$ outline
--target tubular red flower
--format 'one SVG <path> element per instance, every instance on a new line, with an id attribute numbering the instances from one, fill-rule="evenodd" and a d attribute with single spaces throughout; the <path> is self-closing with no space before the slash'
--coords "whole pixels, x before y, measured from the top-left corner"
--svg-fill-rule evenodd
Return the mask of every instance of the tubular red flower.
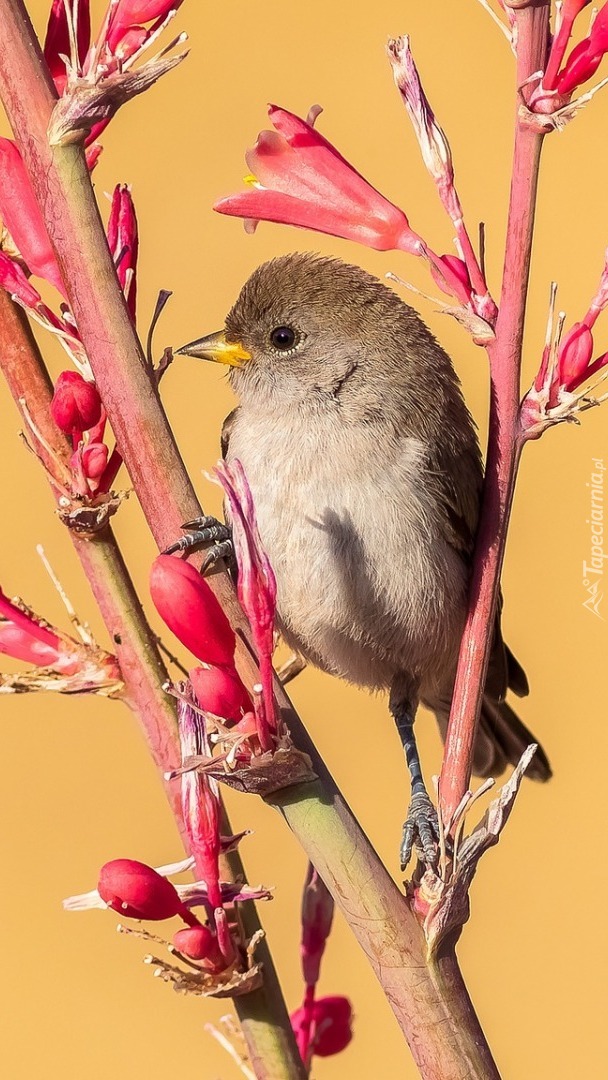
<path id="1" fill-rule="evenodd" d="M 37 666 L 61 666 L 62 672 L 72 667 L 75 663 L 73 653 L 66 654 L 65 641 L 52 628 L 35 617 L 33 613 L 24 611 L 4 594 L 0 588 L 0 643 L 0 651 L 17 659 L 25 660 Z"/>
<path id="2" fill-rule="evenodd" d="M 345 1049 L 352 1039 L 352 1008 L 349 1000 L 342 996 L 326 996 L 315 1001 L 312 1008 L 313 1012 L 314 1029 L 311 1045 L 312 1053 L 323 1057 L 335 1055 Z M 297 1039 L 299 1030 L 303 1020 L 304 1008 L 302 1007 L 291 1014 L 291 1022 Z"/>
<path id="3" fill-rule="evenodd" d="M 0 251 L 0 286 L 17 299 L 24 307 L 36 310 L 42 302 L 40 294 L 33 287 L 18 262 Z"/>
<path id="4" fill-rule="evenodd" d="M 50 408 L 51 414 L 56 424 L 64 433 L 81 435 L 99 423 L 102 413 L 102 404 L 95 384 L 85 380 L 79 372 L 63 371 L 57 379 Z"/>
<path id="5" fill-rule="evenodd" d="M 206 581 L 189 563 L 170 555 L 159 555 L 152 565 L 150 577 L 150 594 L 157 610 L 169 628 L 189 651 L 202 662 L 219 666 L 232 664 L 236 642 L 234 633 L 218 602 Z"/>
<path id="6" fill-rule="evenodd" d="M 0 215 L 30 272 L 52 283 L 64 297 L 65 291 L 61 276 L 46 228 L 27 173 L 17 146 L 10 139 L 0 138 Z"/>
<path id="7" fill-rule="evenodd" d="M 62 55 L 70 57 L 70 38 L 67 21 L 65 0 L 53 0 L 49 17 L 44 45 L 44 56 L 59 95 L 63 93 L 67 79 L 65 63 L 60 57 Z M 79 0 L 78 7 L 77 38 L 77 47 L 79 62 L 83 63 L 90 45 L 90 0 Z"/>
<path id="8" fill-rule="evenodd" d="M 419 255 L 423 246 L 420 237 L 411 230 L 406 215 L 368 183 L 313 126 L 290 112 L 271 105 L 268 113 L 276 132 L 262 131 L 253 149 L 247 152 L 246 159 L 256 182 L 255 189 L 219 200 L 214 207 L 218 212 L 251 220 L 266 220 L 293 225 L 357 241 L 376 250 L 403 250 Z"/>
<path id="9" fill-rule="evenodd" d="M 215 667 L 208 668 L 198 667 L 191 670 L 189 676 L 200 708 L 225 720 L 237 722 L 241 720 L 242 716 L 253 708 L 251 700 L 235 669 L 231 667 Z"/>
<path id="10" fill-rule="evenodd" d="M 593 354 L 593 336 L 588 326 L 583 322 L 574 323 L 563 339 L 558 353 L 557 378 L 558 385 L 574 388 L 587 378 L 587 370 Z"/>
<path id="11" fill-rule="evenodd" d="M 132 318 L 135 322 L 136 302 L 136 274 L 138 251 L 138 230 L 136 214 L 129 186 L 119 184 L 114 189 L 107 233 L 108 243 L 116 268 L 118 278 Z"/>
<path id="12" fill-rule="evenodd" d="M 124 917 L 151 920 L 163 920 L 178 915 L 190 924 L 198 922 L 182 902 L 174 886 L 152 868 L 136 860 L 128 859 L 116 859 L 107 863 L 101 868 L 97 887 L 100 896 L 107 906 L 118 912 Z"/>
<path id="13" fill-rule="evenodd" d="M 314 986 L 319 978 L 321 961 L 332 925 L 334 909 L 334 902 L 326 886 L 311 863 L 309 863 L 302 898 L 301 920 L 302 928 L 300 950 L 303 977 L 306 986 Z"/>
<path id="14" fill-rule="evenodd" d="M 555 80 L 555 84 L 558 94 L 566 97 L 572 94 L 577 87 L 582 85 L 594 75 L 608 49 L 608 2 L 600 10 L 595 19 L 589 36 L 584 39 L 572 50 L 565 63 L 563 70 Z"/>
<path id="15" fill-rule="evenodd" d="M 203 774 L 193 771 L 186 771 L 181 776 L 181 799 L 184 824 L 189 837 L 191 853 L 194 857 L 197 872 L 206 882 L 209 905 L 216 919 L 216 909 L 223 907 L 219 871 L 219 860 L 221 852 L 221 841 L 220 828 L 221 810 L 217 783 Z M 183 765 L 187 763 L 189 758 L 209 753 L 204 721 L 185 700 L 178 700 L 178 727 Z M 228 960 L 227 952 L 232 953 L 229 935 L 220 937 L 220 948 Z"/>

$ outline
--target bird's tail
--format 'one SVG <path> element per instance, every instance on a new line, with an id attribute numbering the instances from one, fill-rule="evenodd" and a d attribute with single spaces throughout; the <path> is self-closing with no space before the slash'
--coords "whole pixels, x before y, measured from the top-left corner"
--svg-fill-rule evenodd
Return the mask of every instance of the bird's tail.
<path id="1" fill-rule="evenodd" d="M 537 743 L 537 749 L 526 771 L 526 777 L 543 782 L 551 778 L 552 772 L 546 753 L 538 741 L 506 701 L 499 702 L 486 693 L 483 700 L 474 750 L 473 769 L 474 774 L 481 777 L 491 776 L 496 777 L 503 773 L 508 764 L 516 766 L 526 748 L 532 743 Z M 437 711 L 436 715 L 441 734 L 444 738 L 449 715 L 447 711 Z"/>

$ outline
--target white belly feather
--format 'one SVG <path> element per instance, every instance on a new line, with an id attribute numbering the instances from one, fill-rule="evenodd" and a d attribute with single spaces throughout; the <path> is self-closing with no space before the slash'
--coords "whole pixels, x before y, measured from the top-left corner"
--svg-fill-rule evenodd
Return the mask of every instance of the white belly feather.
<path id="1" fill-rule="evenodd" d="M 439 537 L 430 499 L 425 498 L 423 447 L 417 440 L 404 438 L 378 448 L 368 427 L 337 425 L 329 417 L 320 444 L 318 416 L 315 425 L 315 445 L 310 444 L 307 419 L 294 411 L 293 417 L 281 416 L 285 439 L 280 460 L 276 459 L 275 417 L 240 413 L 231 431 L 228 458 L 241 460 L 253 493 L 260 533 L 277 577 L 280 623 L 286 639 L 314 663 L 357 684 L 386 687 L 399 670 L 422 676 L 442 662 L 453 663 L 454 625 L 460 626 L 463 617 L 464 567 L 458 555 Z"/>

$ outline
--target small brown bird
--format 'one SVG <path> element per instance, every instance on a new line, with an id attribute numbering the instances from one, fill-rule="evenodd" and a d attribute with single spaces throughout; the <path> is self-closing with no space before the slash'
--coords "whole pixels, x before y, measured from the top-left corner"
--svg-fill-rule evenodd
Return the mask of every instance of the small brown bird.
<path id="1" fill-rule="evenodd" d="M 253 492 L 260 533 L 277 577 L 279 628 L 286 641 L 312 664 L 364 687 L 390 689 L 390 707 L 398 727 L 412 779 L 412 795 L 401 846 L 401 865 L 408 863 L 413 843 L 429 863 L 436 859 L 437 817 L 424 785 L 412 724 L 420 701 L 435 713 L 442 733 L 447 723 L 466 604 L 482 480 L 482 465 L 476 434 L 451 361 L 414 310 L 384 284 L 355 266 L 307 254 L 291 254 L 261 265 L 247 281 L 226 320 L 225 330 L 188 344 L 178 352 L 230 364 L 230 381 L 241 403 L 225 422 L 222 441 L 225 457 L 241 460 Z M 529 692 L 524 671 L 503 643 L 498 617 L 475 751 L 475 772 L 482 776 L 500 773 L 508 762 L 515 764 L 533 737 L 504 700 L 508 687 L 520 696 Z M 171 548 L 219 540 L 218 554 L 226 553 L 226 531 L 207 518 L 200 529 Z M 527 775 L 545 781 L 551 774 L 546 755 L 539 748 Z"/>

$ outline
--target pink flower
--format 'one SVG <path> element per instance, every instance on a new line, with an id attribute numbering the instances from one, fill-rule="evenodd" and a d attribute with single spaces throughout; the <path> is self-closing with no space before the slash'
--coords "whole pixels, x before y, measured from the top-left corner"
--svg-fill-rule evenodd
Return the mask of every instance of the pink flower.
<path id="1" fill-rule="evenodd" d="M 334 909 L 334 902 L 326 886 L 311 863 L 309 863 L 303 892 L 301 917 L 302 925 L 300 952 L 304 982 L 308 986 L 315 986 L 319 979 L 321 961 L 332 925 Z"/>
<path id="2" fill-rule="evenodd" d="M 107 41 L 111 51 L 115 54 L 120 51 L 124 58 L 140 47 L 151 31 L 144 30 L 139 24 L 150 22 L 158 19 L 162 22 L 170 12 L 178 8 L 184 0 L 118 0 L 111 17 L 107 33 Z M 128 45 L 125 51 L 125 46 L 128 41 Z"/>
<path id="3" fill-rule="evenodd" d="M 105 864 L 100 871 L 98 885 L 98 893 L 105 904 L 125 917 L 150 920 L 164 920 L 178 915 L 190 925 L 197 925 L 198 921 L 181 900 L 174 886 L 154 869 L 136 860 L 128 859 L 115 859 Z"/>
<path id="4" fill-rule="evenodd" d="M 25 307 L 37 311 L 42 304 L 41 296 L 30 283 L 26 275 L 18 262 L 0 251 L 0 286 Z"/>
<path id="5" fill-rule="evenodd" d="M 65 297 L 63 281 L 39 207 L 20 153 L 14 142 L 5 138 L 0 138 L 0 215 L 30 272 L 50 282 Z"/>
<path id="6" fill-rule="evenodd" d="M 257 525 L 252 495 L 243 467 L 237 459 L 229 465 L 224 462 L 218 464 L 215 473 L 224 491 L 230 508 L 233 530 L 233 539 L 238 567 L 237 589 L 239 600 L 250 622 L 254 644 L 257 652 L 262 690 L 261 699 L 261 710 L 256 712 L 260 745 L 264 751 L 272 749 L 272 740 L 277 734 L 277 718 L 274 699 L 272 655 L 274 650 L 274 629 L 276 610 L 276 580 L 270 562 L 263 548 Z"/>
<path id="7" fill-rule="evenodd" d="M 214 207 L 218 212 L 241 217 L 251 221 L 265 220 L 288 224 L 353 240 L 379 250 L 402 250 L 418 255 L 423 247 L 421 239 L 410 228 L 406 215 L 371 186 L 310 123 L 287 111 L 271 105 L 268 114 L 276 131 L 262 131 L 253 149 L 246 153 L 247 164 L 254 175 L 254 187 L 244 193 L 223 198 Z"/>
<path id="8" fill-rule="evenodd" d="M 208 584 L 192 565 L 171 555 L 159 555 L 152 565 L 150 577 L 150 593 L 156 608 L 165 623 L 186 648 L 202 662 L 219 666 L 232 664 L 236 643 L 235 635 L 223 611 Z"/>
<path id="9" fill-rule="evenodd" d="M 582 381 L 587 378 L 587 372 L 593 353 L 593 334 L 585 322 L 579 322 L 574 324 L 562 340 L 558 353 L 557 374 L 556 380 L 558 386 L 563 386 L 568 390 L 575 388 Z"/>
<path id="10" fill-rule="evenodd" d="M 44 45 L 44 56 L 59 95 L 63 93 L 67 80 L 65 62 L 61 59 L 61 55 L 70 57 L 70 38 L 67 21 L 65 0 L 53 0 Z M 82 65 L 90 45 L 91 30 L 90 23 L 90 0 L 79 0 L 78 7 L 77 38 L 78 58 Z"/>
<path id="11" fill-rule="evenodd" d="M 589 4 L 592 0 L 563 0 L 560 15 L 560 23 L 558 32 L 553 39 L 548 61 L 542 81 L 542 85 L 545 90 L 554 90 L 556 78 L 564 56 L 567 45 L 571 35 L 574 22 L 582 10 Z"/>
<path id="12" fill-rule="evenodd" d="M 251 711 L 253 707 L 247 691 L 234 668 L 226 666 L 225 667 L 198 667 L 191 670 L 189 676 L 199 705 L 201 709 L 225 720 L 239 722 L 244 714 Z"/>
<path id="13" fill-rule="evenodd" d="M 69 370 L 61 372 L 56 383 L 50 409 L 53 418 L 60 430 L 67 434 L 82 436 L 87 431 L 99 423 L 102 413 L 102 404 L 95 384 L 85 380 L 80 373 Z"/>
<path id="14" fill-rule="evenodd" d="M 107 233 L 108 243 L 115 265 L 119 281 L 124 294 L 133 321 L 135 322 L 136 302 L 136 274 L 138 251 L 138 231 L 136 214 L 129 186 L 118 184 L 114 190 Z"/>
<path id="15" fill-rule="evenodd" d="M 323 1057 L 335 1055 L 345 1049 L 352 1039 L 352 1007 L 349 1000 L 342 996 L 326 996 L 315 1001 L 313 1005 L 313 1032 L 310 1047 L 312 1054 Z M 291 1022 L 297 1039 L 299 1029 L 303 1020 L 304 1006 L 291 1014 Z"/>

